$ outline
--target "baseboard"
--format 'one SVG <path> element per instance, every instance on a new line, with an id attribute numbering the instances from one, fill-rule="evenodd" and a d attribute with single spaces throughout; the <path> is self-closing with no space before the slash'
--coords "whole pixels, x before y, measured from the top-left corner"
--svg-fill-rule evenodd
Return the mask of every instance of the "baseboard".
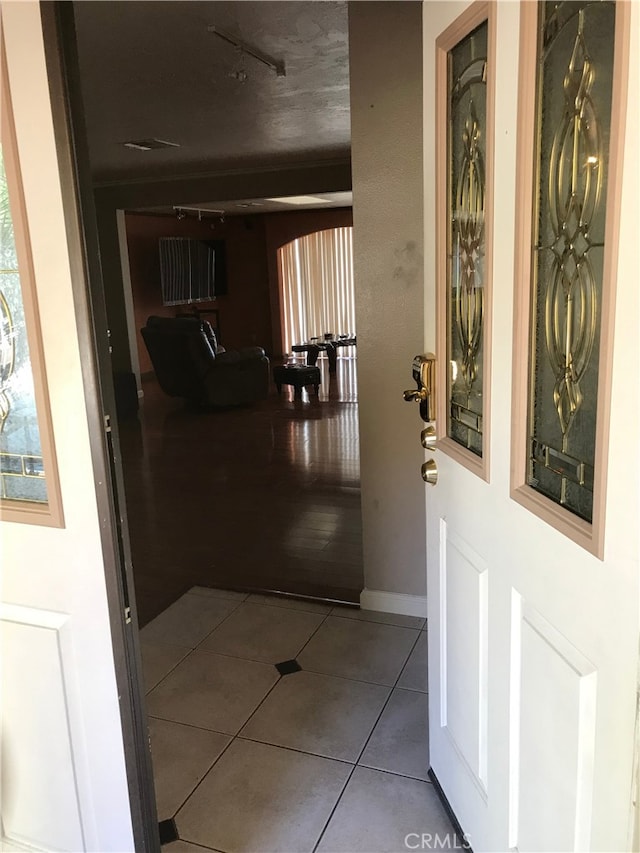
<path id="1" fill-rule="evenodd" d="M 360 595 L 360 606 L 364 609 L 427 618 L 427 597 L 389 592 L 378 590 L 373 590 L 365 588 Z"/>

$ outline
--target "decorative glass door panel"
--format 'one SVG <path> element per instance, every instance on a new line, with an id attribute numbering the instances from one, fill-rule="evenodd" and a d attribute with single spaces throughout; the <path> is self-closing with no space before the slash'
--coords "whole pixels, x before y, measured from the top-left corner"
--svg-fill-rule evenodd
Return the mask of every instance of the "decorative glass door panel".
<path id="1" fill-rule="evenodd" d="M 487 143 L 487 67 L 488 23 L 484 21 L 450 50 L 447 59 L 448 112 L 447 157 L 447 355 L 448 359 L 447 384 L 447 436 L 480 458 L 483 454 L 484 317 L 485 309 L 485 253 L 486 239 L 485 216 Z"/>
<path id="2" fill-rule="evenodd" d="M 0 412 L 0 496 L 5 499 L 47 502 L 47 494 L 32 372 L 14 234 L 3 154 L 0 148 Z"/>
<path id="3" fill-rule="evenodd" d="M 59 527 L 64 525 L 51 421 L 37 299 L 37 291 L 21 174 L 3 44 L 0 38 L 0 372 L 0 516 L 5 520 Z"/>
<path id="4" fill-rule="evenodd" d="M 585 520 L 592 521 L 605 225 L 606 192 L 611 106 L 614 44 L 615 4 L 608 2 L 548 2 L 540 4 L 539 16 L 535 175 L 532 256 L 532 295 L 528 430 L 529 440 L 528 485 Z"/>

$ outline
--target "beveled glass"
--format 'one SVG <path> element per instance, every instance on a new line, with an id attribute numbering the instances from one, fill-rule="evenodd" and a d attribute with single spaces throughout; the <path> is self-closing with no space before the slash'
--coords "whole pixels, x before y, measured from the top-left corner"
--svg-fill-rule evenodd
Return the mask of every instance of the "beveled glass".
<path id="1" fill-rule="evenodd" d="M 448 358 L 447 385 L 447 436 L 478 456 L 483 456 L 483 368 L 485 285 L 485 239 L 487 68 L 488 25 L 486 20 L 448 52 L 447 193 L 448 216 L 447 239 L 447 354 Z"/>
<path id="2" fill-rule="evenodd" d="M 606 194 L 613 71 L 615 4 L 611 2 L 545 2 L 539 6 L 535 182 L 532 246 L 532 295 L 528 432 L 530 445 L 527 484 L 587 521 L 592 521 L 598 379 L 606 208 Z"/>
<path id="3" fill-rule="evenodd" d="M 3 154 L 0 146 L 0 498 L 9 500 L 47 503 L 47 491 L 27 333 L 13 224 Z"/>

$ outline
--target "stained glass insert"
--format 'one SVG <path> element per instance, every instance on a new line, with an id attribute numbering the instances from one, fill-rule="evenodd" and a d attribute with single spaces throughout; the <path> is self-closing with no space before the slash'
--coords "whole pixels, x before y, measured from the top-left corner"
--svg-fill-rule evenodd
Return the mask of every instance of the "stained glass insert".
<path id="1" fill-rule="evenodd" d="M 529 395 L 529 448 L 528 485 L 587 521 L 592 521 L 597 399 L 608 161 L 614 46 L 615 3 L 609 2 L 546 2 L 540 6 L 536 112 L 537 153 L 532 268 L 533 298 Z"/>
<path id="2" fill-rule="evenodd" d="M 483 364 L 485 285 L 485 196 L 487 63 L 488 25 L 486 20 L 448 52 L 448 88 L 447 191 L 448 217 L 447 252 L 447 290 L 448 416 L 447 433 L 449 437 L 478 456 L 483 455 Z"/>
<path id="3" fill-rule="evenodd" d="M 6 500 L 47 502 L 47 492 L 36 406 L 33 377 L 30 358 L 13 226 L 3 154 L 0 147 L 0 421 L 0 497 Z"/>

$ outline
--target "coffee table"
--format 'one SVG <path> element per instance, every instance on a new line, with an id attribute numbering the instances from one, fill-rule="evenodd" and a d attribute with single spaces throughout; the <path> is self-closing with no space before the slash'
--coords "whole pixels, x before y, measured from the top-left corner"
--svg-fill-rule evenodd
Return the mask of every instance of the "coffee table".
<path id="1" fill-rule="evenodd" d="M 300 364 L 296 365 L 273 366 L 273 377 L 279 395 L 283 384 L 287 384 L 294 387 L 294 396 L 298 397 L 301 396 L 301 389 L 305 386 L 314 386 L 316 396 L 318 396 L 318 390 L 321 383 L 320 369 L 316 366 L 304 365 Z"/>

